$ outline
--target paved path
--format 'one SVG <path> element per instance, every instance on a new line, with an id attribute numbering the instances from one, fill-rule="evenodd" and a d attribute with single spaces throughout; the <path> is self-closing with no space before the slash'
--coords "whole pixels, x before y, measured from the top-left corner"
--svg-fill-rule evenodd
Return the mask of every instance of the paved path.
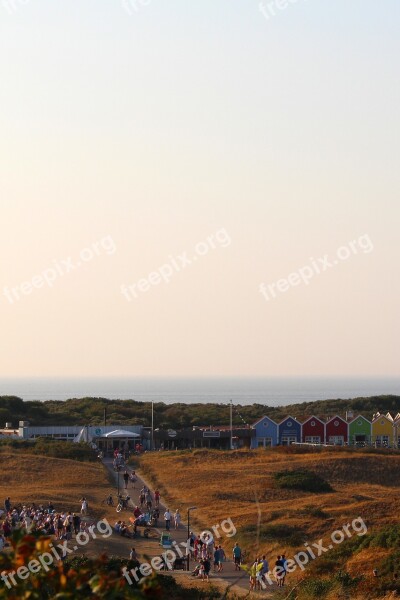
<path id="1" fill-rule="evenodd" d="M 223 583 L 225 587 L 230 586 L 238 586 L 242 593 L 249 588 L 249 579 L 248 574 L 244 571 L 236 571 L 233 562 L 230 558 L 233 544 L 233 540 L 226 540 L 225 547 L 225 551 L 227 555 L 227 559 L 223 566 L 224 570 L 221 574 L 210 572 L 210 580 L 216 582 Z M 166 507 L 161 498 L 160 507 L 160 512 L 159 527 L 154 529 L 158 534 L 157 538 L 152 539 L 141 537 L 135 537 L 132 543 L 141 558 L 147 557 L 160 556 L 161 552 L 159 541 L 162 531 L 166 530 L 161 527 L 164 521 L 163 517 Z M 136 471 L 137 481 L 134 486 L 129 482 L 127 493 L 124 489 L 124 483 L 122 475 L 123 469 L 120 474 L 120 490 L 122 490 L 122 494 L 128 493 L 135 505 L 139 504 L 139 497 L 140 489 L 145 485 L 151 490 L 154 488 L 141 476 Z M 178 545 L 182 542 L 187 542 L 187 527 L 182 523 L 178 529 L 173 529 L 173 522 L 171 522 L 171 528 L 170 532 L 173 539 Z M 117 474 L 113 468 L 113 463 L 112 459 L 104 459 L 103 462 L 111 473 L 117 488 Z M 265 597 L 269 596 L 268 590 L 256 594 Z M 119 518 L 125 519 L 126 512 L 121 512 Z M 190 560 L 190 571 L 194 568 L 193 564 L 194 560 Z M 190 573 L 186 571 L 185 576 L 192 579 Z M 175 512 L 173 507 L 169 507 L 171 513 Z M 275 585 L 270 591 L 274 591 L 277 589 Z M 221 545 L 224 545 L 224 540 L 221 538 Z M 179 571 L 178 573 L 180 578 L 183 574 Z M 142 532 L 142 527 L 137 529 Z M 175 572 L 169 572 L 171 575 Z M 182 549 L 183 553 L 186 551 Z"/>

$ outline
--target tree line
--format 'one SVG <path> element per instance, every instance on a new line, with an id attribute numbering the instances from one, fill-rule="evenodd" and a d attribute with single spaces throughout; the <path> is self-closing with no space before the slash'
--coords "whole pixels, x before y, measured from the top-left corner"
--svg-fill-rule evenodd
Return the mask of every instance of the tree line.
<path id="1" fill-rule="evenodd" d="M 104 408 L 107 412 L 107 424 L 120 425 L 136 425 L 151 426 L 151 402 L 141 402 L 133 400 L 111 400 L 104 398 L 91 398 L 71 399 L 64 401 L 27 401 L 15 396 L 0 396 L 0 428 L 4 427 L 6 422 L 10 422 L 15 429 L 20 421 L 28 421 L 33 426 L 64 425 L 98 425 L 104 423 Z M 375 412 L 385 413 L 390 412 L 394 417 L 400 410 L 400 396 L 392 395 L 383 395 L 351 399 L 337 399 L 306 402 L 285 406 L 271 407 L 263 404 L 233 405 L 233 426 L 238 427 L 245 427 L 252 424 L 266 414 L 277 422 L 290 415 L 301 420 L 313 415 L 325 418 L 338 414 L 344 416 L 346 411 L 352 410 L 355 416 L 361 414 L 370 419 Z M 178 429 L 186 427 L 203 426 L 230 425 L 230 404 L 200 403 L 180 403 L 166 404 L 162 402 L 154 402 L 154 427 Z"/>

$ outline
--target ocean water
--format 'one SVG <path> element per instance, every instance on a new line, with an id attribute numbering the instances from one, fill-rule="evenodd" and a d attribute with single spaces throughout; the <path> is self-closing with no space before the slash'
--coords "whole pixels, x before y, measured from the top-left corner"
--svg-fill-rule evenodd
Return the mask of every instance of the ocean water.
<path id="1" fill-rule="evenodd" d="M 141 401 L 196 403 L 227 403 L 231 400 L 236 404 L 246 405 L 256 403 L 268 406 L 281 406 L 309 401 L 339 398 L 343 399 L 384 394 L 400 395 L 400 378 L 303 378 L 295 377 L 285 378 L 275 377 L 273 378 L 66 378 L 0 378 L 0 395 L 15 395 L 27 400 L 65 400 L 70 398 L 101 397 L 112 399 L 133 399 Z"/>

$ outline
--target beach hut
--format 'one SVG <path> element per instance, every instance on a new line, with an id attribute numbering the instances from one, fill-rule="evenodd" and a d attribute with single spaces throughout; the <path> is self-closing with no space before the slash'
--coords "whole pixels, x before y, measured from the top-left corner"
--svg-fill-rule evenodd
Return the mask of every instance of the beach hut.
<path id="1" fill-rule="evenodd" d="M 389 447 L 393 446 L 394 426 L 393 419 L 389 413 L 386 415 L 380 415 L 378 412 L 374 417 L 372 423 L 372 443 L 379 447 Z"/>
<path id="2" fill-rule="evenodd" d="M 372 430 L 372 426 L 371 422 L 363 416 L 359 415 L 350 421 L 348 427 L 349 440 L 349 444 L 354 445 L 365 445 L 370 444 L 371 440 Z"/>
<path id="3" fill-rule="evenodd" d="M 310 443 L 321 444 L 325 443 L 325 424 L 322 420 L 314 416 L 312 416 L 302 423 L 302 443 Z"/>
<path id="4" fill-rule="evenodd" d="M 394 417 L 393 424 L 393 445 L 398 448 L 400 448 L 400 413 L 396 413 L 398 414 Z"/>
<path id="5" fill-rule="evenodd" d="M 251 440 L 251 448 L 275 446 L 278 444 L 278 427 L 277 423 L 268 417 L 264 416 L 251 426 L 255 429 L 255 436 Z"/>
<path id="6" fill-rule="evenodd" d="M 337 415 L 327 421 L 325 428 L 325 435 L 326 443 L 336 445 L 343 445 L 347 443 L 348 439 L 348 424 L 345 419 Z"/>
<path id="7" fill-rule="evenodd" d="M 301 423 L 294 418 L 289 416 L 279 423 L 278 428 L 278 443 L 282 445 L 289 445 L 294 442 L 301 442 Z"/>

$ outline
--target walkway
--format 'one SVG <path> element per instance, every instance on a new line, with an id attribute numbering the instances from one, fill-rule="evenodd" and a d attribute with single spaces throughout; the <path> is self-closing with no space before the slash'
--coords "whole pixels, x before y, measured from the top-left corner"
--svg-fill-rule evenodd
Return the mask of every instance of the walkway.
<path id="1" fill-rule="evenodd" d="M 221 539 L 221 544 L 224 548 L 227 556 L 227 559 L 223 566 L 224 570 L 221 574 L 213 573 L 213 561 L 210 576 L 210 582 L 222 583 L 225 588 L 235 586 L 234 591 L 243 595 L 243 592 L 249 590 L 249 575 L 244 571 L 236 572 L 231 556 L 232 548 L 235 541 Z M 162 531 L 166 531 L 162 527 L 164 520 L 163 516 L 167 506 L 160 500 L 160 517 L 159 522 L 160 526 L 152 529 L 157 532 L 157 537 L 152 538 L 137 537 L 132 540 L 132 542 L 141 559 L 150 560 L 152 557 L 161 555 L 161 549 L 159 543 Z M 123 495 L 128 494 L 131 498 L 134 505 L 139 505 L 139 494 L 144 485 L 153 491 L 153 487 L 141 476 L 136 472 L 137 480 L 134 485 L 130 482 L 127 491 L 124 491 L 123 468 L 120 473 L 120 489 Z M 179 546 L 181 542 L 187 542 L 187 527 L 182 523 L 178 529 L 174 529 L 172 520 L 170 533 L 173 539 Z M 111 473 L 117 488 L 117 478 L 118 474 L 114 471 L 112 459 L 103 459 L 103 462 Z M 183 576 L 194 581 L 189 572 L 182 573 L 182 571 L 169 571 L 169 574 L 176 575 L 179 579 Z M 278 589 L 275 585 L 271 588 L 271 592 L 267 590 L 256 594 L 265 598 L 270 597 L 271 593 Z M 119 518 L 126 519 L 127 512 L 121 512 Z M 190 560 L 190 572 L 194 567 L 194 561 Z M 175 512 L 174 507 L 169 507 L 172 514 Z M 137 528 L 140 533 L 142 528 Z M 183 555 L 186 551 L 182 548 Z M 206 525 L 203 529 L 207 529 Z"/>

